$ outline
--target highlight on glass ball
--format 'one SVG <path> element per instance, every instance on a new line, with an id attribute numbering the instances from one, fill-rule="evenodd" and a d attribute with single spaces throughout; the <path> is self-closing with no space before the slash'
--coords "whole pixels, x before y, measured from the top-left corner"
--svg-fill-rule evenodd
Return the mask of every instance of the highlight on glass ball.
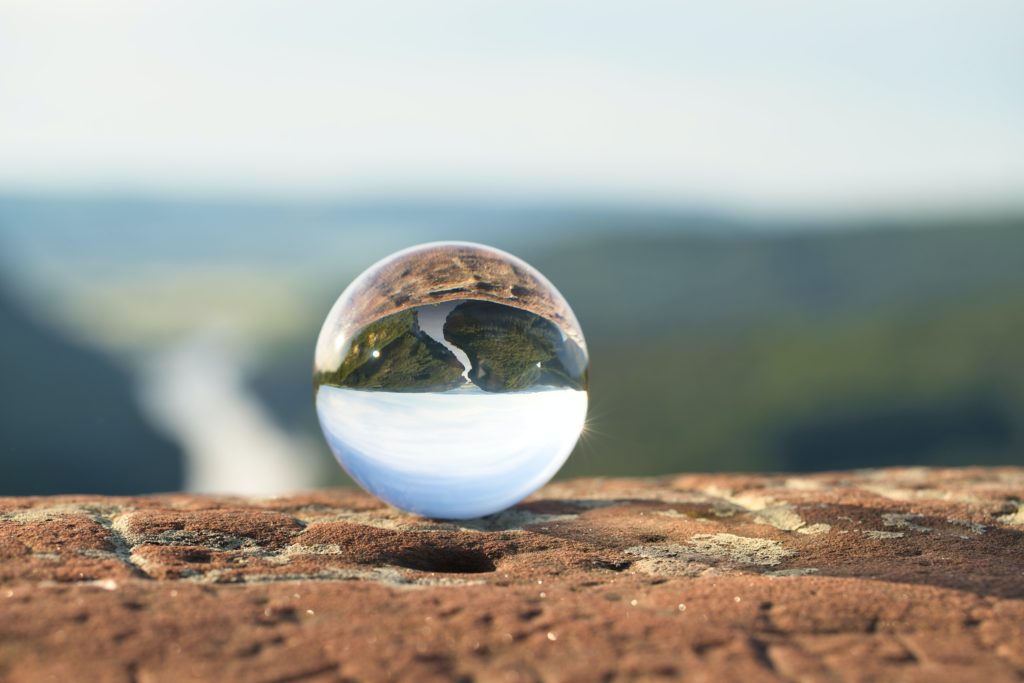
<path id="1" fill-rule="evenodd" d="M 588 357 L 582 331 L 566 300 L 536 269 L 508 253 L 475 243 L 431 243 L 400 251 L 371 266 L 342 293 L 327 316 L 316 345 L 314 368 L 315 407 L 328 445 L 348 474 L 370 493 L 399 508 L 437 519 L 468 519 L 494 513 L 515 504 L 550 480 L 570 455 L 582 431 L 586 417 Z"/>

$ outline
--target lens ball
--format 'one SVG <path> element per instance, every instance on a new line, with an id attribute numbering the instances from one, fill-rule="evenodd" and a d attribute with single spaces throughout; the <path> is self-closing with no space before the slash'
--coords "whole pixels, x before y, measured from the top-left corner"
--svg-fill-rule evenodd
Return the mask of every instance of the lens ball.
<path id="1" fill-rule="evenodd" d="M 316 345 L 314 372 L 315 406 L 326 441 L 341 465 L 364 489 L 396 507 L 433 518 L 466 519 L 494 513 L 515 504 L 546 483 L 566 461 L 583 429 L 587 407 L 587 350 L 579 324 L 564 297 L 536 269 L 508 253 L 478 244 L 446 242 L 421 245 L 398 252 L 371 266 L 342 293 L 327 316 Z"/>

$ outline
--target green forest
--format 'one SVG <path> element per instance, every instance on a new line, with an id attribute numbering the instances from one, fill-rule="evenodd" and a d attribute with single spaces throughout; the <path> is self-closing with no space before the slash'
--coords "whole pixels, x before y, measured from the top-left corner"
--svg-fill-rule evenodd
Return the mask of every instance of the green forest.
<path id="1" fill-rule="evenodd" d="M 894 226 L 823 233 L 706 235 L 598 241 L 554 255 L 541 266 L 567 274 L 556 282 L 576 308 L 591 348 L 591 426 L 561 476 L 710 470 L 819 470 L 892 465 L 1024 464 L 1024 223 L 1011 222 L 926 228 Z"/>
<path id="2" fill-rule="evenodd" d="M 468 300 L 459 304 L 448 315 L 443 329 L 444 339 L 465 352 L 470 361 L 469 381 L 486 392 L 510 392 L 542 387 L 568 387 L 581 390 L 586 388 L 586 360 L 582 350 L 569 339 L 565 339 L 553 323 L 525 310 L 481 300 Z M 359 330 L 348 344 L 346 354 L 337 369 L 317 369 L 313 383 L 357 389 L 402 392 L 448 391 L 464 385 L 463 366 L 448 348 L 422 331 L 414 308 L 383 317 Z"/>
<path id="3" fill-rule="evenodd" d="M 656 474 L 683 471 L 806 471 L 896 465 L 1024 464 L 1024 220 L 1008 219 L 931 225 L 893 224 L 838 226 L 827 230 L 670 232 L 659 226 L 616 226 L 523 256 L 549 277 L 573 306 L 588 341 L 591 408 L 586 433 L 559 476 Z"/>

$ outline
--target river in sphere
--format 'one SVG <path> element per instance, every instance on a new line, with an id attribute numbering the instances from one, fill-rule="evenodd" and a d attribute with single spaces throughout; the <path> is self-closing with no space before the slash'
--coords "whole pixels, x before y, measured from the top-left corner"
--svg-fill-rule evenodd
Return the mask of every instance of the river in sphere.
<path id="1" fill-rule="evenodd" d="M 571 388 L 550 388 L 504 393 L 485 392 L 471 385 L 446 392 L 401 392 L 371 391 L 323 385 L 317 389 L 316 408 L 329 446 L 351 477 L 370 492 L 406 510 L 434 518 L 461 519 L 477 517 L 511 505 L 542 486 L 558 471 L 572 450 L 583 427 L 587 409 L 587 392 Z"/>

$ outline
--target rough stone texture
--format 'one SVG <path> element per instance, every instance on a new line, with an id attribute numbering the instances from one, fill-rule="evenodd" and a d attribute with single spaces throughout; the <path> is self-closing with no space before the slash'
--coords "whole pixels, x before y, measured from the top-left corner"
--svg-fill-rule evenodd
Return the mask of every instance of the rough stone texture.
<path id="1" fill-rule="evenodd" d="M 65 497 L 0 499 L 0 681 L 302 681 L 407 680 L 554 681 L 683 679 L 697 681 L 1024 681 L 1024 468 L 947 470 L 904 469 L 800 476 L 691 475 L 653 479 L 583 480 L 553 484 L 513 511 L 468 523 L 444 523 L 402 514 L 354 491 L 329 491 L 268 501 L 176 495 L 134 498 Z"/>

